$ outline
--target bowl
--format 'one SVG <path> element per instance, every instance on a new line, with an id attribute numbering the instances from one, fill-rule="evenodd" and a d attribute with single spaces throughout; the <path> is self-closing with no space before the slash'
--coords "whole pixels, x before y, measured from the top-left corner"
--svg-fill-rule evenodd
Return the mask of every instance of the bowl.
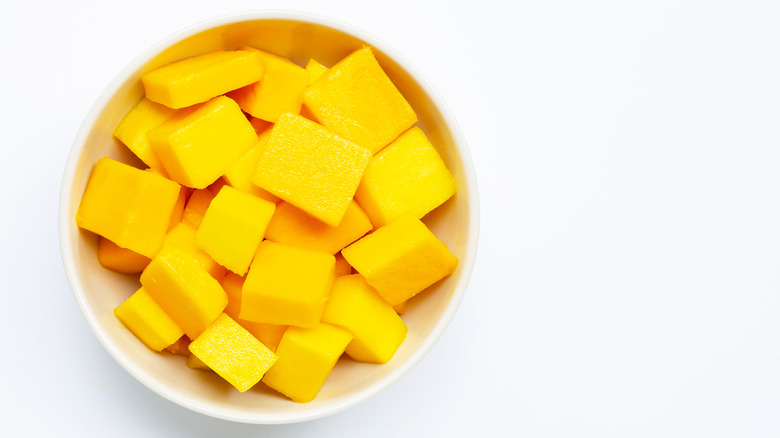
<path id="1" fill-rule="evenodd" d="M 397 380 L 418 363 L 440 337 L 453 317 L 465 293 L 475 257 L 478 237 L 478 198 L 475 175 L 466 143 L 453 116 L 438 93 L 409 62 L 381 41 L 354 27 L 324 17 L 292 12 L 245 12 L 212 19 L 189 27 L 159 42 L 126 66 L 106 88 L 88 113 L 74 142 L 65 167 L 60 195 L 59 226 L 60 244 L 65 271 L 75 299 L 92 331 L 111 356 L 128 372 L 151 390 L 173 402 L 197 412 L 226 420 L 261 424 L 292 423 L 320 418 L 343 410 L 371 397 Z M 138 278 L 114 273 L 101 267 L 96 258 L 97 237 L 76 227 L 75 214 L 92 168 L 100 157 L 107 156 L 126 162 L 139 163 L 125 147 L 112 138 L 112 130 L 144 93 L 139 78 L 142 73 L 178 59 L 218 49 L 234 49 L 248 44 L 284 56 L 303 66 L 312 57 L 328 67 L 362 45 L 372 46 L 380 64 L 417 112 L 420 126 L 437 148 L 459 184 L 458 195 L 422 219 L 460 261 L 457 271 L 412 299 L 402 317 L 409 329 L 407 338 L 390 362 L 383 365 L 358 363 L 343 356 L 314 400 L 305 404 L 295 403 L 261 383 L 241 394 L 215 374 L 186 368 L 185 357 L 151 352 L 118 322 L 111 311 L 139 287 Z"/>

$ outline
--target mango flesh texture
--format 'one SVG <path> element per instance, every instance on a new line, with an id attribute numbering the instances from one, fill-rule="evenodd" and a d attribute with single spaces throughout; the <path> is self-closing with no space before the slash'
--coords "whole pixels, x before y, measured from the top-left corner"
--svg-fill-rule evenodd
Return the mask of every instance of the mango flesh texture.
<path id="1" fill-rule="evenodd" d="M 335 257 L 327 253 L 302 249 L 265 240 L 259 246 L 246 278 L 242 291 L 240 318 L 244 320 L 281 325 L 294 325 L 302 327 L 311 327 L 319 323 L 323 309 L 335 276 Z"/>
<path id="2" fill-rule="evenodd" d="M 257 136 L 252 126 L 235 102 L 224 96 L 218 96 L 208 102 L 179 111 L 164 123 L 149 131 L 147 135 L 154 151 L 162 163 L 167 175 L 173 180 L 183 185 L 197 189 L 205 188 L 214 182 L 257 142 Z"/>
<path id="3" fill-rule="evenodd" d="M 354 52 L 339 62 L 306 89 L 304 96 L 304 104 L 321 124 L 331 129 L 338 135 L 370 150 L 373 154 L 389 143 L 414 124 L 417 120 L 417 116 L 410 105 L 382 69 L 370 48 L 365 47 Z"/>
<path id="4" fill-rule="evenodd" d="M 305 69 L 309 76 L 308 77 L 307 85 L 310 85 L 318 79 L 328 71 L 328 68 L 318 62 L 314 59 L 310 59 L 305 67 Z"/>
<path id="5" fill-rule="evenodd" d="M 238 103 L 242 110 L 254 117 L 271 122 L 276 122 L 281 114 L 286 113 L 298 114 L 301 108 L 304 90 L 308 84 L 309 74 L 304 69 L 285 58 L 263 51 L 252 48 L 245 48 L 249 51 L 255 52 L 261 59 L 264 67 L 263 79 L 227 94 Z"/>
<path id="6" fill-rule="evenodd" d="M 215 195 L 210 191 L 206 189 L 197 189 L 192 192 L 186 204 L 183 212 L 181 221 L 196 230 L 198 229 L 209 206 Z"/>
<path id="7" fill-rule="evenodd" d="M 196 339 L 191 342 L 189 348 L 192 354 L 241 392 L 244 392 L 256 384 L 277 360 L 276 355 L 239 324 L 222 312 L 207 329 Z"/>
<path id="8" fill-rule="evenodd" d="M 114 130 L 113 135 L 126 146 L 140 159 L 151 168 L 160 171 L 164 169 L 162 165 L 152 148 L 147 137 L 147 132 L 156 127 L 172 116 L 175 110 L 154 102 L 144 97 L 127 113 L 118 126 Z"/>
<path id="9" fill-rule="evenodd" d="M 257 185 L 331 226 L 338 226 L 344 217 L 372 153 L 366 149 L 339 137 L 318 124 L 299 116 L 287 113 L 282 115 L 271 130 L 259 157 L 256 172 L 252 180 Z"/>
<path id="10" fill-rule="evenodd" d="M 333 324 L 349 331 L 354 337 L 346 348 L 346 353 L 357 361 L 383 364 L 388 362 L 393 356 L 404 340 L 408 331 L 406 325 L 391 306 L 369 285 L 365 281 L 360 274 L 338 277 L 335 281 L 322 316 L 322 322 Z"/>
<path id="11" fill-rule="evenodd" d="M 99 159 L 88 181 L 76 215 L 77 225 L 81 228 L 95 233 L 110 240 L 120 246 L 152 259 L 161 246 L 179 195 L 179 185 L 161 176 L 141 170 L 105 157 Z"/>
<path id="12" fill-rule="evenodd" d="M 335 255 L 335 276 L 337 277 L 352 274 L 352 268 L 340 252 Z"/>
<path id="13" fill-rule="evenodd" d="M 457 190 L 457 183 L 434 147 L 420 128 L 414 127 L 404 133 L 386 147 L 372 157 L 356 192 L 355 197 L 377 227 L 391 222 L 405 214 L 410 214 L 417 218 L 421 218 L 453 196 Z"/>
<path id="14" fill-rule="evenodd" d="M 330 226 L 299 209 L 291 204 L 284 202 L 279 204 L 266 232 L 266 238 L 275 242 L 334 254 L 361 237 L 373 228 L 369 218 L 353 200 L 349 206 L 340 224 L 335 227 Z"/>
<path id="15" fill-rule="evenodd" d="M 218 280 L 224 278 L 227 272 L 225 267 L 215 261 L 204 251 L 196 244 L 196 230 L 184 223 L 179 223 L 177 226 L 170 230 L 166 236 L 160 253 L 167 251 L 170 247 L 174 248 L 179 252 L 184 252 L 199 264 L 214 278 Z"/>
<path id="16" fill-rule="evenodd" d="M 183 331 L 142 287 L 133 294 L 113 311 L 114 315 L 119 319 L 121 323 L 150 349 L 158 352 L 173 344 L 183 335 Z"/>
<path id="17" fill-rule="evenodd" d="M 266 129 L 258 134 L 258 142 L 241 158 L 230 167 L 225 173 L 223 177 L 232 187 L 258 197 L 274 203 L 279 203 L 279 198 L 267 191 L 259 187 L 252 182 L 252 178 L 257 168 L 259 159 L 269 134 L 271 130 Z"/>
<path id="18" fill-rule="evenodd" d="M 390 305 L 395 306 L 412 297 L 437 281 L 453 273 L 459 261 L 447 248 L 419 219 L 408 215 L 378 229 L 342 250 L 342 255 Z"/>
<path id="19" fill-rule="evenodd" d="M 276 351 L 278 358 L 275 364 L 268 371 L 262 379 L 265 384 L 299 403 L 307 403 L 314 399 L 352 338 L 351 334 L 347 331 L 325 323 L 319 323 L 311 328 L 291 327 L 284 333 Z"/>
<path id="20" fill-rule="evenodd" d="M 264 236 L 269 223 L 276 207 L 274 203 L 240 191 L 230 186 L 224 186 L 211 202 L 209 207 L 196 234 L 196 244 L 216 261 L 228 269 L 240 275 L 245 275 L 257 249 Z"/>
<path id="21" fill-rule="evenodd" d="M 263 76 L 263 64 L 258 54 L 252 51 L 227 51 L 219 50 L 178 61 L 153 70 L 142 75 L 141 79 L 147 99 L 175 109 L 187 107 L 210 100 L 215 97 L 260 80 Z"/>
<path id="22" fill-rule="evenodd" d="M 282 336 L 288 327 L 287 325 L 282 325 L 262 323 L 243 320 L 239 318 L 241 303 L 242 290 L 245 278 L 234 273 L 230 273 L 220 282 L 228 296 L 228 304 L 223 312 L 229 316 L 245 328 L 272 351 L 276 351 L 276 349 Z"/>
<path id="23" fill-rule="evenodd" d="M 161 251 L 150 263 L 141 275 L 140 280 L 143 287 L 184 332 L 189 338 L 194 340 L 211 324 L 227 305 L 227 295 L 217 280 L 212 277 L 191 255 L 174 247 L 166 247 L 166 251 Z"/>
<path id="24" fill-rule="evenodd" d="M 120 273 L 129 275 L 141 273 L 151 259 L 128 249 L 122 248 L 111 241 L 101 236 L 99 237 L 98 250 L 97 254 L 99 263 L 105 268 Z"/>

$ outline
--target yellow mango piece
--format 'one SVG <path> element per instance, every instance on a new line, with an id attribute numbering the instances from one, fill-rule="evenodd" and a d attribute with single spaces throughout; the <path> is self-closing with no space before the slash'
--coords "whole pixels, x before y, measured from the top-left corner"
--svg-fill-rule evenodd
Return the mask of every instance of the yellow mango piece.
<path id="1" fill-rule="evenodd" d="M 183 335 L 183 331 L 142 287 L 112 311 L 119 321 L 150 349 L 158 352 L 173 344 Z"/>
<path id="2" fill-rule="evenodd" d="M 177 341 L 167 347 L 163 349 L 163 351 L 171 354 L 189 357 L 190 353 L 188 348 L 190 340 L 186 335 L 182 335 Z"/>
<path id="3" fill-rule="evenodd" d="M 276 362 L 266 373 L 262 380 L 268 386 L 280 392 L 296 402 L 303 403 L 311 401 L 319 391 L 352 337 L 350 332 L 328 324 L 320 323 L 310 328 L 291 327 L 284 333 L 276 351 L 278 358 Z"/>
<path id="4" fill-rule="evenodd" d="M 242 110 L 254 117 L 275 123 L 282 113 L 290 113 L 299 114 L 303 98 L 303 92 L 308 82 L 309 74 L 301 67 L 291 62 L 287 59 L 270 53 L 250 48 L 246 49 L 256 52 L 262 60 L 265 71 L 262 80 L 227 94 L 238 103 Z"/>
<path id="5" fill-rule="evenodd" d="M 257 168 L 252 180 L 255 184 L 301 209 L 331 226 L 338 226 L 350 204 L 371 155 L 368 150 L 341 138 L 319 125 L 298 115 L 283 114 L 271 130 L 259 157 Z"/>
<path id="6" fill-rule="evenodd" d="M 390 305 L 396 305 L 412 297 L 437 281 L 453 273 L 459 261 L 447 248 L 419 219 L 408 215 L 378 229 L 342 250 L 343 256 Z"/>
<path id="7" fill-rule="evenodd" d="M 273 126 L 273 123 L 265 120 L 250 116 L 249 115 L 249 120 L 255 131 L 258 136 L 262 133 L 269 129 Z"/>
<path id="8" fill-rule="evenodd" d="M 158 170 L 163 170 L 162 164 L 159 160 L 152 148 L 147 137 L 147 132 L 156 127 L 172 116 L 175 110 L 143 98 L 126 114 L 118 126 L 114 129 L 113 136 L 115 137 L 130 149 L 135 155 L 151 168 Z"/>
<path id="9" fill-rule="evenodd" d="M 182 215 L 181 221 L 196 230 L 200 227 L 203 217 L 215 195 L 210 191 L 206 189 L 198 189 L 193 191 L 188 200 Z"/>
<path id="10" fill-rule="evenodd" d="M 275 242 L 334 254 L 361 237 L 373 228 L 372 224 L 361 208 L 353 201 L 349 206 L 340 224 L 334 227 L 330 226 L 299 209 L 291 204 L 284 202 L 279 204 L 266 232 L 266 238 Z"/>
<path id="11" fill-rule="evenodd" d="M 232 272 L 227 274 L 221 283 L 228 296 L 228 304 L 225 309 L 224 312 L 247 330 L 271 350 L 275 351 L 281 338 L 288 326 L 284 325 L 261 323 L 243 320 L 239 318 L 241 302 L 242 290 L 245 278 Z"/>
<path id="12" fill-rule="evenodd" d="M 230 186 L 224 186 L 212 201 L 196 234 L 196 244 L 216 261 L 230 270 L 240 275 L 244 275 L 247 271 L 258 246 L 263 238 L 276 206 L 271 202 L 240 191 Z"/>
<path id="13" fill-rule="evenodd" d="M 265 373 L 277 360 L 276 355 L 245 329 L 226 314 L 221 313 L 207 329 L 196 339 L 191 342 L 189 348 L 192 354 L 241 392 L 244 392 L 259 382 Z"/>
<path id="14" fill-rule="evenodd" d="M 263 75 L 263 65 L 259 55 L 251 51 L 225 51 L 220 50 L 188 58 L 169 64 L 141 75 L 141 81 L 144 87 L 146 96 L 149 100 L 174 108 L 181 108 L 204 102 L 223 94 L 260 80 Z"/>
<path id="15" fill-rule="evenodd" d="M 318 323 L 335 276 L 335 257 L 327 253 L 302 249 L 265 240 L 259 246 L 246 278 L 242 291 L 240 318 L 244 320 L 282 325 L 293 325 L 310 328 Z"/>
<path id="16" fill-rule="evenodd" d="M 123 274 L 136 274 L 142 272 L 144 268 L 149 264 L 150 258 L 128 249 L 122 248 L 111 241 L 101 236 L 98 245 L 98 260 L 104 268 Z"/>
<path id="17" fill-rule="evenodd" d="M 224 278 L 227 272 L 226 268 L 215 261 L 204 251 L 197 246 L 196 241 L 196 230 L 184 223 L 180 223 L 169 231 L 165 238 L 161 252 L 166 250 L 166 247 L 173 247 L 181 252 L 185 252 L 194 260 L 199 264 L 213 277 L 218 280 Z"/>
<path id="18" fill-rule="evenodd" d="M 270 132 L 267 128 L 258 135 L 258 142 L 241 158 L 232 165 L 226 172 L 223 177 L 232 187 L 258 197 L 274 203 L 279 202 L 279 198 L 267 191 L 259 187 L 252 182 L 252 178 L 257 168 L 259 159 Z"/>
<path id="19" fill-rule="evenodd" d="M 328 71 L 328 68 L 324 66 L 315 60 L 314 59 L 310 59 L 305 67 L 305 69 L 309 76 L 308 80 L 307 85 L 311 84 L 321 77 L 324 74 Z"/>
<path id="20" fill-rule="evenodd" d="M 150 263 L 141 275 L 140 280 L 143 287 L 184 332 L 191 339 L 196 339 L 214 320 L 223 310 L 227 304 L 227 295 L 219 283 L 187 252 L 171 246 L 166 246 Z"/>
<path id="21" fill-rule="evenodd" d="M 401 315 L 405 313 L 407 308 L 407 305 L 408 301 L 404 301 L 394 306 L 393 307 L 394 311 L 399 315 Z"/>
<path id="22" fill-rule="evenodd" d="M 350 264 L 346 260 L 340 252 L 335 255 L 335 276 L 337 277 L 346 275 L 350 275 L 352 272 L 352 268 Z"/>
<path id="23" fill-rule="evenodd" d="M 374 225 L 381 226 L 393 221 L 407 212 L 417 218 L 421 218 L 453 196 L 457 190 L 457 183 L 434 147 L 420 128 L 414 127 L 404 133 L 386 147 L 374 155 L 367 168 L 354 197 L 365 210 Z"/>
<path id="24" fill-rule="evenodd" d="M 126 248 L 150 258 L 154 256 L 161 246 L 171 218 L 179 193 L 179 185 L 161 176 L 140 170 L 114 160 L 106 157 L 99 159 L 89 179 L 76 214 L 76 223 L 80 228 L 93 232 L 110 240 L 122 248 Z"/>
<path id="25" fill-rule="evenodd" d="M 234 101 L 224 96 L 218 96 L 205 103 L 182 110 L 157 127 L 149 131 L 147 135 L 151 145 L 169 177 L 180 184 L 197 189 L 205 188 L 217 180 L 233 163 L 244 155 L 257 141 L 257 136 L 252 126 Z"/>
<path id="26" fill-rule="evenodd" d="M 193 354 L 189 354 L 187 358 L 186 364 L 189 368 L 194 369 L 206 371 L 212 371 L 203 361 Z"/>
<path id="27" fill-rule="evenodd" d="M 386 363 L 391 359 L 405 338 L 408 330 L 405 324 L 395 311 L 364 279 L 360 274 L 338 277 L 335 281 L 322 316 L 322 322 L 333 324 L 349 331 L 354 337 L 345 350 L 348 355 L 359 362 Z"/>
<path id="28" fill-rule="evenodd" d="M 417 116 L 409 104 L 382 69 L 370 48 L 366 47 L 354 52 L 339 62 L 306 89 L 304 96 L 305 105 L 320 123 L 334 131 L 338 135 L 370 150 L 376 152 L 393 140 L 417 121 Z"/>

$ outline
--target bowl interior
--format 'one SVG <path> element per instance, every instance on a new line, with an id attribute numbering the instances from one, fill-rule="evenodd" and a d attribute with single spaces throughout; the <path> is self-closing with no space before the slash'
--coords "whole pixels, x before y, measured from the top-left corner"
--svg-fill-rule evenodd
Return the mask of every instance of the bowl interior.
<path id="1" fill-rule="evenodd" d="M 127 66 L 104 92 L 88 115 L 74 144 L 64 175 L 60 204 L 60 231 L 63 260 L 74 295 L 89 324 L 109 353 L 129 372 L 144 384 L 164 397 L 193 410 L 224 419 L 255 423 L 283 423 L 318 418 L 351 406 L 385 387 L 409 370 L 427 352 L 449 323 L 464 293 L 476 251 L 477 225 L 476 186 L 468 152 L 456 124 L 439 97 L 411 66 L 381 42 L 345 25 L 306 15 L 257 13 L 225 17 L 195 26 L 161 42 Z M 409 328 L 408 337 L 391 361 L 384 365 L 362 364 L 343 357 L 313 402 L 298 405 L 260 383 L 242 395 L 215 374 L 187 369 L 184 357 L 155 353 L 149 350 L 118 322 L 111 311 L 139 287 L 137 278 L 113 273 L 100 266 L 96 258 L 97 236 L 79 230 L 75 224 L 75 214 L 92 168 L 100 157 L 107 156 L 142 167 L 141 163 L 122 145 L 112 138 L 112 132 L 123 116 L 144 94 L 138 78 L 144 72 L 175 60 L 217 49 L 233 49 L 249 45 L 287 57 L 302 66 L 312 57 L 328 67 L 366 43 L 373 48 L 380 63 L 417 112 L 422 127 L 437 148 L 459 183 L 458 194 L 423 220 L 461 261 L 457 272 L 411 300 L 403 319 Z"/>

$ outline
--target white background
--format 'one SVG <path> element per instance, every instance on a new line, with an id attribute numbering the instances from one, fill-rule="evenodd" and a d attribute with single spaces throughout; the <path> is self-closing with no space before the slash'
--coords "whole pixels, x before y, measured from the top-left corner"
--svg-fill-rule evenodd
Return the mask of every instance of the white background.
<path id="1" fill-rule="evenodd" d="M 7 1 L 0 9 L 1 154 L 0 279 L 0 436 L 297 436 L 750 437 L 780 437 L 780 44 L 780 8 L 773 1 L 455 1 L 451 2 L 285 1 Z M 400 51 L 429 78 L 451 107 L 468 141 L 479 179 L 482 227 L 478 259 L 467 295 L 444 337 L 415 369 L 388 389 L 364 403 L 332 417 L 296 425 L 262 426 L 229 423 L 193 413 L 156 395 L 129 376 L 101 347 L 82 317 L 68 287 L 60 259 L 56 221 L 60 181 L 69 148 L 89 107 L 115 74 L 150 45 L 184 27 L 228 12 L 270 8 L 315 12 L 358 26 Z"/>

